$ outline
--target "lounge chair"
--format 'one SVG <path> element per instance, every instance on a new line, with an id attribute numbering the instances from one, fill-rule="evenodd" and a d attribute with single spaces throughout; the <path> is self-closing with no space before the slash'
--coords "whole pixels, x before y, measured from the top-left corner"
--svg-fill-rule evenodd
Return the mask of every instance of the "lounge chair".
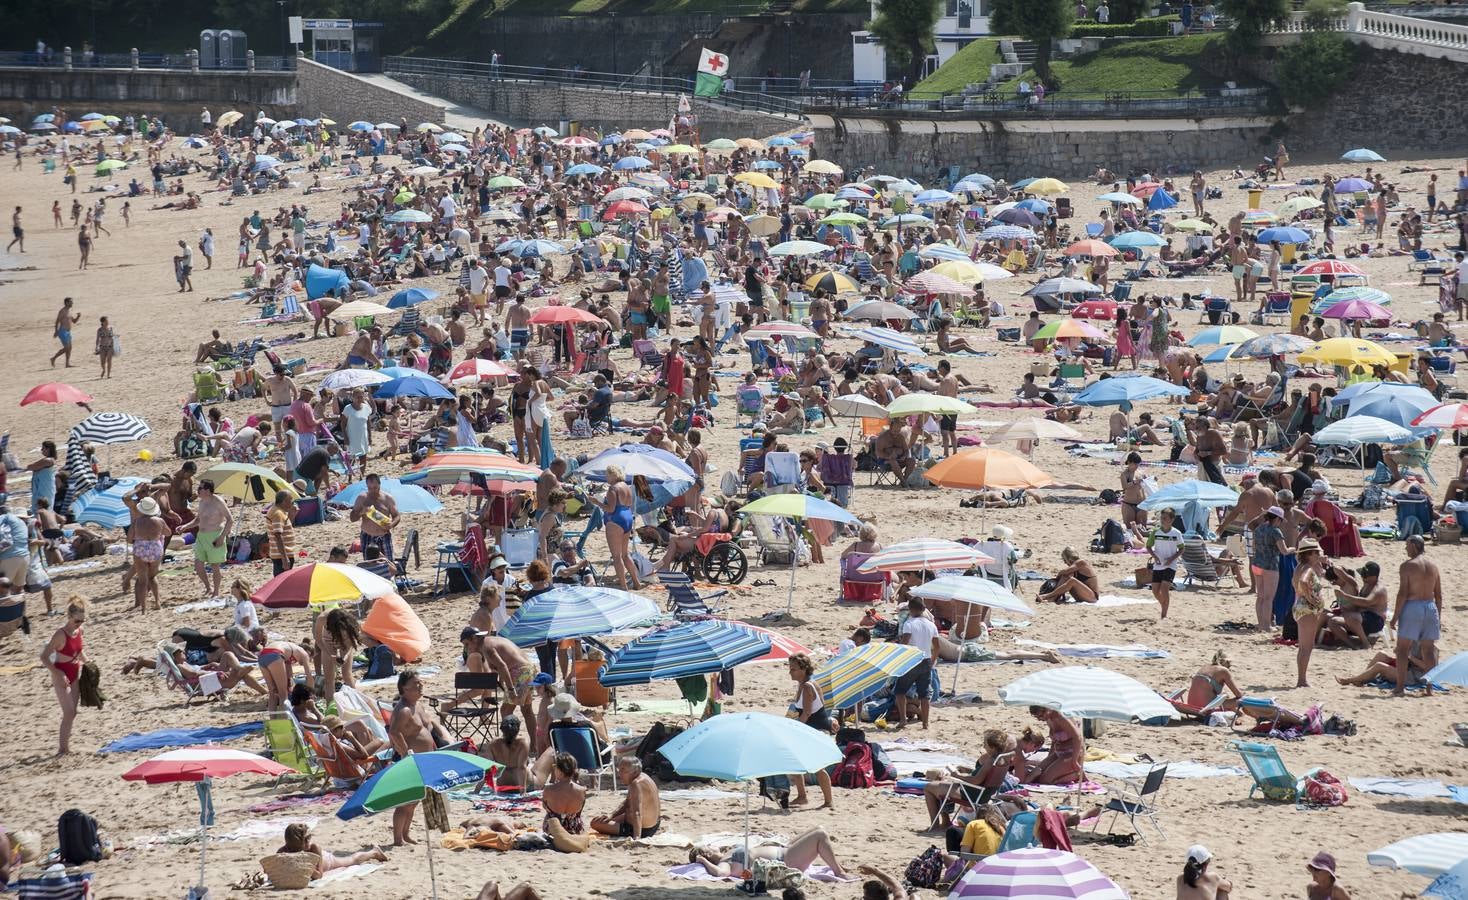
<path id="1" fill-rule="evenodd" d="M 785 518 L 755 515 L 748 517 L 758 543 L 761 564 L 779 563 L 789 565 L 798 550 L 799 535 Z"/>
<path id="2" fill-rule="evenodd" d="M 1038 846 L 1038 840 L 1035 834 L 1038 818 L 1038 814 L 1034 812 L 1020 812 L 1011 817 L 1006 828 L 998 849 L 998 853 Z"/>
<path id="3" fill-rule="evenodd" d="M 180 670 L 170 655 L 160 650 L 156 657 L 155 672 L 162 677 L 169 688 L 182 691 L 187 697 L 186 705 L 191 705 L 195 699 L 223 699 L 227 693 L 217 672 L 206 672 L 195 679 L 191 679 Z"/>
<path id="4" fill-rule="evenodd" d="M 1226 694 L 1215 691 L 1201 678 L 1195 676 L 1188 688 L 1180 689 L 1169 695 L 1163 695 L 1176 710 L 1186 716 L 1207 721 L 1213 712 L 1221 709 L 1226 701 Z"/>
<path id="5" fill-rule="evenodd" d="M 1254 782 L 1249 791 L 1250 799 L 1257 790 L 1267 799 L 1283 802 L 1295 802 L 1299 796 L 1297 780 L 1288 770 L 1274 746 L 1259 743 L 1230 741 L 1228 746 L 1240 753 Z"/>
<path id="6" fill-rule="evenodd" d="M 324 779 L 327 773 L 314 762 L 294 719 L 287 712 L 268 713 L 263 723 L 267 746 L 274 761 L 310 779 Z"/>
<path id="7" fill-rule="evenodd" d="M 388 741 L 387 721 L 390 717 L 391 707 L 384 708 L 385 701 L 380 701 L 370 697 L 354 687 L 344 686 L 337 690 L 333 698 L 337 706 L 337 711 L 344 719 L 350 717 L 362 721 L 377 739 Z"/>
<path id="8" fill-rule="evenodd" d="M 799 482 L 800 478 L 798 453 L 790 452 L 771 451 L 766 453 L 764 463 L 764 488 L 767 494 L 795 493 L 799 491 Z"/>
<path id="9" fill-rule="evenodd" d="M 1212 587 L 1218 587 L 1221 582 L 1221 577 L 1208 550 L 1207 546 L 1200 538 L 1186 538 L 1183 543 L 1181 559 L 1185 572 L 1184 585 L 1188 586 L 1200 582 Z"/>
<path id="10" fill-rule="evenodd" d="M 349 755 L 338 740 L 325 729 L 309 727 L 303 727 L 301 732 L 307 746 L 324 771 L 325 777 L 331 781 L 354 787 L 359 785 L 378 767 L 372 764 L 365 768 Z"/>
<path id="11" fill-rule="evenodd" d="M 709 601 L 726 596 L 728 592 L 724 589 L 701 595 L 695 588 L 689 576 L 681 571 L 659 571 L 655 573 L 669 594 L 669 608 L 677 618 L 684 618 L 715 615 L 722 605 L 710 606 Z"/>
<path id="12" fill-rule="evenodd" d="M 1146 843 L 1142 830 L 1138 825 L 1138 819 L 1145 819 L 1156 829 L 1160 837 L 1166 840 L 1166 835 L 1158 820 L 1158 797 L 1164 782 L 1168 766 L 1161 764 L 1152 766 L 1143 780 L 1122 779 L 1124 787 L 1113 791 L 1113 795 L 1102 809 L 1102 814 L 1113 813 L 1107 834 L 1111 834 L 1118 817 L 1125 815 L 1142 843 Z M 1093 827 L 1093 834 L 1099 827 L 1100 815 Z"/>

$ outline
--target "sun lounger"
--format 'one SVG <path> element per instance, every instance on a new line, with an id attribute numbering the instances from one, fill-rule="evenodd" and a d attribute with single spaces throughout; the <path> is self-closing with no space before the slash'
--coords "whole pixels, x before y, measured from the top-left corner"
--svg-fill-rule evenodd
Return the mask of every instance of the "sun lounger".
<path id="1" fill-rule="evenodd" d="M 1186 716 L 1207 721 L 1213 712 L 1221 709 L 1225 701 L 1224 694 L 1212 691 L 1209 685 L 1200 678 L 1195 678 L 1188 688 L 1179 690 L 1165 697 L 1176 710 Z"/>

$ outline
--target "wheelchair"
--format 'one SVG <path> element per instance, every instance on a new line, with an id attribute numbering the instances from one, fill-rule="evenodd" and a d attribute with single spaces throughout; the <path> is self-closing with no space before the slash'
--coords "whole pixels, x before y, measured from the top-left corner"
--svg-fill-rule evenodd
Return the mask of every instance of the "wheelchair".
<path id="1" fill-rule="evenodd" d="M 742 583 L 748 572 L 748 559 L 743 549 L 736 541 L 731 539 L 714 544 L 706 555 L 699 553 L 696 548 L 678 558 L 675 564 L 692 579 L 700 579 L 709 583 L 730 585 Z"/>

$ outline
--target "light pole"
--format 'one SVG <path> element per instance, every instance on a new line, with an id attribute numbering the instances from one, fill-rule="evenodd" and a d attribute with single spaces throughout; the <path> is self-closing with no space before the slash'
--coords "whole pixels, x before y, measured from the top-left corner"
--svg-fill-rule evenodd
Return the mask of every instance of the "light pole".
<path id="1" fill-rule="evenodd" d="M 289 55 L 289 34 L 286 16 L 286 0 L 277 0 L 282 38 L 282 43 L 280 55 L 283 61 Z"/>
<path id="2" fill-rule="evenodd" d="M 617 38 L 618 34 L 617 21 L 618 13 L 614 11 L 607 14 L 610 20 L 611 32 L 612 68 L 613 74 L 619 74 Z"/>

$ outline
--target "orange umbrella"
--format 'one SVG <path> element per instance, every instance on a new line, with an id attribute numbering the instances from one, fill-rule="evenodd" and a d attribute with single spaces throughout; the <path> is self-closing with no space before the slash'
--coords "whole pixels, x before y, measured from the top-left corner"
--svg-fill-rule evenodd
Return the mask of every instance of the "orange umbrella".
<path id="1" fill-rule="evenodd" d="M 568 323 L 603 324 L 604 320 L 595 314 L 581 308 L 572 306 L 557 305 L 544 307 L 532 314 L 529 320 L 530 324 L 563 324 Z"/>
<path id="2" fill-rule="evenodd" d="M 1072 244 L 1065 249 L 1064 254 L 1068 256 L 1075 256 L 1080 255 L 1092 257 L 1109 257 L 1119 255 L 1114 248 L 1102 241 L 1093 239 L 1085 239 Z"/>
<path id="3" fill-rule="evenodd" d="M 968 489 L 1009 489 L 1045 487 L 1055 484 L 1055 480 L 1030 462 L 1012 453 L 998 449 L 985 447 L 954 454 L 926 471 L 925 477 L 934 484 L 945 487 Z"/>

